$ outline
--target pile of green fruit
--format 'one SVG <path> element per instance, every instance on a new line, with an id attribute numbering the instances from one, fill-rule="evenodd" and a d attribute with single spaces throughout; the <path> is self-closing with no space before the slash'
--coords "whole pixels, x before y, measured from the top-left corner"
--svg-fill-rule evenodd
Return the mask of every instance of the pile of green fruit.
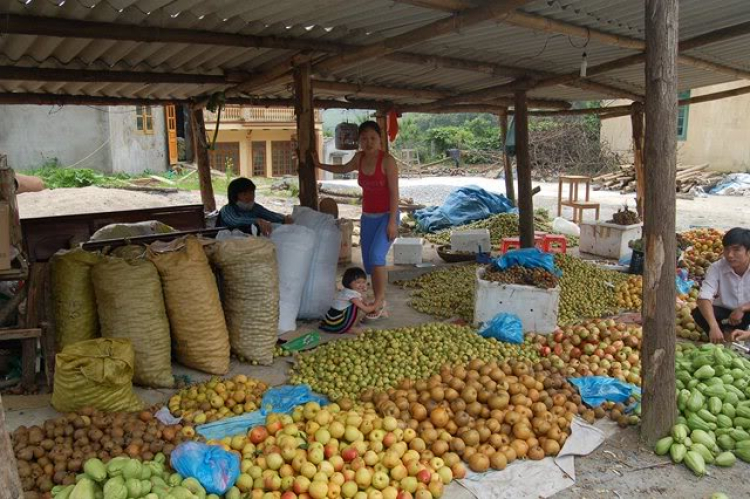
<path id="1" fill-rule="evenodd" d="M 363 390 L 370 388 L 383 390 L 394 386 L 404 379 L 422 379 L 434 375 L 446 364 L 466 363 L 473 359 L 489 360 L 516 359 L 538 360 L 538 353 L 530 339 L 522 344 L 510 344 L 483 338 L 472 328 L 445 323 L 429 323 L 417 326 L 388 330 L 369 331 L 349 341 L 329 342 L 306 354 L 300 355 L 291 378 L 293 384 L 308 384 L 315 391 L 326 395 L 335 401 L 345 398 L 356 399 Z"/>
<path id="2" fill-rule="evenodd" d="M 737 457 L 750 463 L 750 361 L 721 346 L 708 344 L 697 347 L 690 343 L 679 343 L 677 347 L 676 371 L 677 383 L 677 403 L 680 415 L 670 434 L 657 442 L 655 452 L 661 456 L 669 453 L 674 463 L 683 463 L 698 476 L 704 476 L 708 463 L 726 467 L 734 465 Z"/>
<path id="3" fill-rule="evenodd" d="M 425 274 L 413 280 L 396 283 L 405 287 L 417 289 L 411 294 L 410 306 L 420 312 L 443 318 L 458 317 L 470 322 L 473 320 L 477 265 L 461 265 L 449 267 Z"/>
<path id="4" fill-rule="evenodd" d="M 563 271 L 560 280 L 560 301 L 558 323 L 563 325 L 572 323 L 582 319 L 602 317 L 617 311 L 618 307 L 616 290 L 619 284 L 627 280 L 627 275 L 614 271 L 604 269 L 575 257 L 564 254 L 556 254 L 555 259 L 555 265 Z"/>
<path id="5" fill-rule="evenodd" d="M 508 237 L 518 237 L 520 233 L 519 230 L 519 220 L 518 215 L 506 213 L 492 216 L 486 219 L 458 227 L 447 229 L 431 234 L 426 234 L 424 237 L 432 243 L 441 245 L 450 244 L 450 236 L 452 231 L 457 230 L 467 230 L 488 229 L 490 233 L 491 242 L 493 246 L 498 247 L 501 243 L 502 239 Z M 536 211 L 534 217 L 534 230 L 540 232 L 553 233 L 551 222 L 547 210 Z M 574 236 L 566 236 L 568 247 L 578 246 L 579 238 Z"/>
<path id="6" fill-rule="evenodd" d="M 555 288 L 558 284 L 558 278 L 552 273 L 542 268 L 528 268 L 517 265 L 504 270 L 500 270 L 492 264 L 486 266 L 483 279 L 487 281 L 496 282 L 506 284 L 528 285 L 537 287 L 543 289 L 548 289 Z"/>
<path id="7" fill-rule="evenodd" d="M 603 317 L 618 310 L 618 297 L 616 291 L 619 285 L 627 280 L 627 275 L 602 268 L 566 254 L 555 254 L 555 265 L 564 272 L 559 279 L 560 299 L 558 323 L 562 325 L 570 324 L 583 319 Z M 473 321 L 477 265 L 462 265 L 443 269 L 423 275 L 416 279 L 398 283 L 409 288 L 416 288 L 411 297 L 410 306 L 420 312 L 443 318 L 459 317 L 467 321 Z"/>
<path id="8" fill-rule="evenodd" d="M 166 459 L 163 454 L 158 454 L 153 461 L 141 462 L 140 460 L 123 457 L 114 458 L 106 465 L 98 459 L 91 459 L 85 462 L 82 474 L 78 475 L 76 484 L 52 488 L 52 496 L 56 499 L 95 499 L 101 497 L 108 499 L 157 499 L 167 497 L 178 499 L 219 499 L 214 495 L 207 495 L 205 490 L 195 478 L 183 479 L 179 474 L 170 472 L 165 463 Z"/>

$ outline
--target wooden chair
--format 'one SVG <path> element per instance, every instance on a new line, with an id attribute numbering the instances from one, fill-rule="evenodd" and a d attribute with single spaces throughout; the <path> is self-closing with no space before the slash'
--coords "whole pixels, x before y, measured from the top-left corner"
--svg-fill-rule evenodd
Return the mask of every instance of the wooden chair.
<path id="1" fill-rule="evenodd" d="M 580 223 L 583 218 L 583 212 L 586 210 L 595 210 L 595 219 L 599 220 L 600 204 L 590 200 L 590 190 L 592 178 L 587 176 L 565 175 L 559 177 L 558 184 L 558 216 L 562 216 L 562 208 L 565 206 L 573 209 L 573 223 Z M 579 200 L 579 187 L 585 184 L 585 200 Z M 568 194 L 567 199 L 563 199 L 563 186 L 568 185 Z"/>

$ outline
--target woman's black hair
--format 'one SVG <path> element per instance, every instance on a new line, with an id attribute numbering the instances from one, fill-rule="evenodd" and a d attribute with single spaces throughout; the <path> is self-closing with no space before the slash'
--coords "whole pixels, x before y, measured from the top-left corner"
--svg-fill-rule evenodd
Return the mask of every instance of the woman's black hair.
<path id="1" fill-rule="evenodd" d="M 738 227 L 734 227 L 725 233 L 722 239 L 722 243 L 724 247 L 734 246 L 736 245 L 743 246 L 748 251 L 750 251 L 750 230 Z"/>
<path id="2" fill-rule="evenodd" d="M 343 275 L 342 283 L 345 288 L 351 289 L 351 284 L 355 281 L 359 279 L 367 279 L 367 275 L 363 269 L 357 267 L 353 267 L 346 270 Z"/>
<path id="3" fill-rule="evenodd" d="M 256 186 L 250 179 L 243 177 L 239 177 L 228 184 L 227 192 L 229 204 L 233 205 L 237 203 L 240 194 L 245 192 L 252 191 L 256 191 Z"/>
<path id="4" fill-rule="evenodd" d="M 379 136 L 381 133 L 381 129 L 377 122 L 373 121 L 365 121 L 359 125 L 359 129 L 358 133 L 361 135 L 364 131 L 369 129 L 375 131 Z"/>

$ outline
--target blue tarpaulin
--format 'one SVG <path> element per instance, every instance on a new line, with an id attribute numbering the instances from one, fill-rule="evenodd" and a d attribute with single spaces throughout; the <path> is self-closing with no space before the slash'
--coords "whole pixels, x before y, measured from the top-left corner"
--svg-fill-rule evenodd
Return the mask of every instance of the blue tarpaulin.
<path id="1" fill-rule="evenodd" d="M 456 189 L 449 194 L 442 206 L 433 206 L 415 211 L 414 216 L 421 231 L 431 233 L 443 229 L 467 224 L 471 222 L 485 219 L 493 215 L 503 213 L 517 213 L 517 209 L 513 205 L 504 195 L 491 193 L 477 186 L 464 186 Z"/>
<path id="2" fill-rule="evenodd" d="M 197 432 L 207 439 L 219 439 L 245 433 L 253 427 L 264 424 L 267 414 L 272 413 L 290 413 L 295 406 L 304 404 L 308 402 L 316 402 L 323 406 L 329 402 L 326 398 L 313 392 L 308 385 L 283 385 L 269 389 L 264 395 L 261 404 L 261 409 L 253 412 L 207 424 L 197 426 Z"/>

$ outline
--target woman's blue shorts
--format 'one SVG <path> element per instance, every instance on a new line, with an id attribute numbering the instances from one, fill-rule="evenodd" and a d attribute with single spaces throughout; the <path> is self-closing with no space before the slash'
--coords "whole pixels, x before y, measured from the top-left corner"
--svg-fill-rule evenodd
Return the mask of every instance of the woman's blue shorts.
<path id="1" fill-rule="evenodd" d="M 361 221 L 360 241 L 361 245 L 363 265 L 367 274 L 371 276 L 373 267 L 382 266 L 386 266 L 386 258 L 392 242 L 388 240 L 387 230 L 390 214 L 387 212 L 382 214 L 362 214 Z"/>

